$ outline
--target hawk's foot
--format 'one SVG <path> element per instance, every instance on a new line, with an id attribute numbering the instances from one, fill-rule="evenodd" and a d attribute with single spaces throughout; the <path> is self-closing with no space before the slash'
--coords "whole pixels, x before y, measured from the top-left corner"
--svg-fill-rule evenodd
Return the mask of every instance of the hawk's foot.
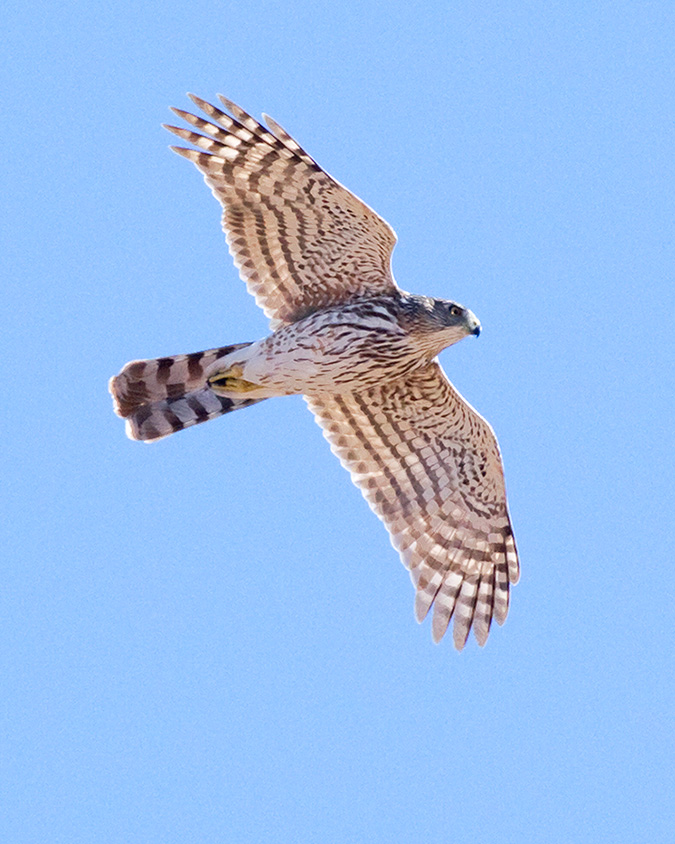
<path id="1" fill-rule="evenodd" d="M 260 389 L 260 385 L 247 381 L 240 377 L 242 373 L 242 368 L 236 365 L 229 369 L 218 372 L 208 378 L 208 385 L 215 393 L 245 393 Z"/>

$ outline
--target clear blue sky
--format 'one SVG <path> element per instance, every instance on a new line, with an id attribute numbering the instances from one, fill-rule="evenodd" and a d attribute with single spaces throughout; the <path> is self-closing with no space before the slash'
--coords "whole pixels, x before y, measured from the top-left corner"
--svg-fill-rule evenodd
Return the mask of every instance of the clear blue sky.
<path id="1" fill-rule="evenodd" d="M 673 507 L 674 282 L 675 8 L 671 2 L 516 2 L 346 3 L 285 2 L 23 3 L 6 5 L 2 18 L 3 363 L 2 587 L 0 591 L 1 835 L 2 842 L 234 842 L 401 842 L 409 844 L 672 842 L 675 826 Z M 112 411 L 106 380 L 127 361 L 259 338 L 267 326 L 232 267 L 219 226 L 219 207 L 192 166 L 168 152 L 167 106 L 188 107 L 187 89 L 209 98 L 221 91 L 254 113 L 270 112 L 332 173 L 388 219 L 399 235 L 393 270 L 403 288 L 457 299 L 480 316 L 483 335 L 444 352 L 442 362 L 457 387 L 494 425 L 501 443 L 523 572 L 506 625 L 459 655 L 413 621 L 413 588 L 384 531 L 331 453 L 300 398 L 271 401 L 150 446 L 130 442 Z"/>

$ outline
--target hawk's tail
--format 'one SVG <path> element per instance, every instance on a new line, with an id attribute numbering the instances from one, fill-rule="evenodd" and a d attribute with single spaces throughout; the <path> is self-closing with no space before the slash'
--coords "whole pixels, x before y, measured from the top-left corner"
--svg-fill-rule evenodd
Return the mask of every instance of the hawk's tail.
<path id="1" fill-rule="evenodd" d="M 205 370 L 216 360 L 252 344 L 243 343 L 190 354 L 129 362 L 109 383 L 109 389 L 113 397 L 115 413 L 126 420 L 126 433 L 132 439 L 151 442 L 183 429 L 258 402 L 265 399 L 229 398 L 217 395 L 206 384 Z"/>

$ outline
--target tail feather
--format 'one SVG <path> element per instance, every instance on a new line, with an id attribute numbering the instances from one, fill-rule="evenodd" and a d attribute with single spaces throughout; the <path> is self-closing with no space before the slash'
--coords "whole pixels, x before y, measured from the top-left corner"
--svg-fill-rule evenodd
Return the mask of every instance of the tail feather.
<path id="1" fill-rule="evenodd" d="M 162 438 L 183 429 L 258 402 L 265 399 L 229 398 L 215 394 L 206 384 L 205 374 L 209 366 L 218 359 L 251 344 L 243 343 L 195 353 L 149 360 L 133 361 L 126 365 L 119 374 L 110 380 L 109 389 L 113 397 L 115 413 L 126 420 L 126 433 L 132 439 L 149 442 Z"/>

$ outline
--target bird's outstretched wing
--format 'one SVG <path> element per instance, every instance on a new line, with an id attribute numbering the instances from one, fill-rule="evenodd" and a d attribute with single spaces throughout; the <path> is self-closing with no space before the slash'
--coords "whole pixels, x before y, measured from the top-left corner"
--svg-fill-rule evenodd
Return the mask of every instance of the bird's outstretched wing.
<path id="1" fill-rule="evenodd" d="M 195 164 L 224 208 L 223 223 L 231 253 L 245 283 L 275 327 L 300 319 L 313 311 L 357 298 L 390 293 L 397 289 L 390 270 L 391 253 L 397 238 L 389 225 L 358 198 L 328 175 L 279 125 L 266 116 L 269 130 L 229 100 L 220 98 L 231 115 L 190 94 L 194 103 L 209 117 L 210 121 L 178 109 L 172 110 L 198 131 L 166 125 L 167 129 L 199 149 L 172 148 Z"/>
<path id="2" fill-rule="evenodd" d="M 486 642 L 493 616 L 501 625 L 508 613 L 509 583 L 515 583 L 519 575 L 519 563 L 508 512 L 500 452 L 492 428 L 460 397 L 436 361 L 403 380 L 358 393 L 305 398 L 331 447 L 376 514 L 384 522 L 416 587 L 415 614 L 421 622 L 433 604 L 432 635 L 439 642 L 454 615 L 453 637 L 456 648 L 463 648 L 472 625 L 479 645 Z"/>

